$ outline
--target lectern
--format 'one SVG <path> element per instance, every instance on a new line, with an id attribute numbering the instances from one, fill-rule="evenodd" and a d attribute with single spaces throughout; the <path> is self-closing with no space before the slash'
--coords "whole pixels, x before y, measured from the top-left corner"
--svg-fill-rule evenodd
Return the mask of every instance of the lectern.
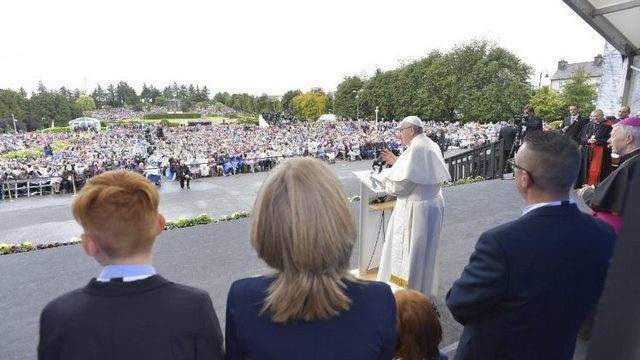
<path id="1" fill-rule="evenodd" d="M 396 200 L 380 202 L 374 202 L 387 194 L 379 179 L 383 178 L 385 172 L 390 169 L 384 169 L 381 175 L 373 171 L 358 171 L 353 173 L 360 181 L 360 205 L 359 214 L 360 218 L 358 236 L 358 276 L 363 277 L 376 272 L 379 266 L 388 223 Z"/>

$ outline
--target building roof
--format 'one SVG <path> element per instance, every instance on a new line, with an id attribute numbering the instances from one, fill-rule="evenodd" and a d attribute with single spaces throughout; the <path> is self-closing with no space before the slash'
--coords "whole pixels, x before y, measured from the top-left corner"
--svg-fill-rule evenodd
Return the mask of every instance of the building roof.
<path id="1" fill-rule="evenodd" d="M 632 56 L 640 54 L 640 21 L 637 20 L 640 13 L 640 1 L 636 0 L 627 1 L 625 0 L 562 0 L 590 25 L 595 30 L 617 49 L 624 56 Z"/>
<path id="2" fill-rule="evenodd" d="M 602 71 L 601 66 L 595 65 L 593 61 L 587 61 L 589 62 L 584 62 L 568 64 L 565 65 L 562 70 L 557 70 L 551 78 L 551 81 L 557 80 L 561 80 L 572 79 L 575 75 L 578 70 L 581 69 L 586 73 L 588 77 L 602 77 Z"/>

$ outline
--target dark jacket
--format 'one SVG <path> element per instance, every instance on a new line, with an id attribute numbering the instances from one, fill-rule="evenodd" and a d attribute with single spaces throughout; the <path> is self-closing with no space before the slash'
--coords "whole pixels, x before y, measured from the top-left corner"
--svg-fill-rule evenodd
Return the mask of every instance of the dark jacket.
<path id="1" fill-rule="evenodd" d="M 239 280 L 232 284 L 227 300 L 226 331 L 225 335 L 227 359 L 391 359 L 395 348 L 396 326 L 395 300 L 389 286 L 383 283 L 362 281 L 358 283 L 347 281 L 345 291 L 352 302 L 350 310 L 344 312 L 333 318 L 326 320 L 304 321 L 300 320 L 282 324 L 272 322 L 268 315 L 260 315 L 265 294 L 273 279 L 268 277 L 258 277 Z"/>
<path id="2" fill-rule="evenodd" d="M 570 116 L 563 118 L 562 129 L 567 128 L 564 134 L 572 139 L 577 143 L 579 143 L 579 137 L 580 133 L 585 125 L 589 123 L 590 119 L 589 117 L 584 117 L 579 115 L 576 121 L 572 125 Z"/>
<path id="3" fill-rule="evenodd" d="M 489 230 L 481 235 L 468 264 L 459 278 L 448 292 L 446 302 L 454 318 L 464 326 L 455 359 L 572 359 L 578 328 L 596 303 L 600 295 L 613 249 L 616 236 L 611 227 L 598 219 L 579 211 L 575 204 L 537 208 L 516 220 Z"/>
<path id="4" fill-rule="evenodd" d="M 40 339 L 38 350 L 38 359 L 92 360 L 115 359 L 222 359 L 224 355 L 222 348 L 222 336 L 219 323 L 208 293 L 202 290 L 170 282 L 158 274 L 145 279 L 131 282 L 99 282 L 94 279 L 86 286 L 63 295 L 49 303 L 42 312 L 40 322 Z"/>

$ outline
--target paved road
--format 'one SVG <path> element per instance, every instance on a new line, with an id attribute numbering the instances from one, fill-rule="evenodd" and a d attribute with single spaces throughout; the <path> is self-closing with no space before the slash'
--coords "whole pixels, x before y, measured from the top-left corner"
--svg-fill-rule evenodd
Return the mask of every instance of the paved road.
<path id="1" fill-rule="evenodd" d="M 0 273 L 3 289 L 0 293 L 0 359 L 17 359 L 34 358 L 38 339 L 38 316 L 46 302 L 67 291 L 82 286 L 101 269 L 98 264 L 84 255 L 79 245 L 0 257 Z M 267 268 L 256 256 L 249 244 L 248 219 L 164 232 L 157 240 L 154 263 L 159 272 L 169 279 L 205 289 L 210 293 L 215 307 L 224 327 L 226 294 L 233 280 L 266 272 Z M 442 263 L 440 293 L 434 300 L 441 310 L 444 335 L 441 346 L 456 343 L 462 327 L 453 320 L 444 303 L 444 295 L 466 264 L 480 233 L 496 225 L 517 218 L 524 204 L 510 180 L 494 180 L 474 184 L 451 187 L 444 190 L 446 205 L 445 222 L 442 234 Z M 214 216 L 250 209 L 264 174 L 249 174 L 233 177 L 197 180 L 193 182 L 192 190 L 180 190 L 176 184 L 168 184 L 161 189 L 161 209 L 169 219 L 206 212 Z M 0 204 L 0 217 L 3 229 L 8 229 L 12 239 L 19 234 L 32 241 L 58 241 L 77 234 L 69 210 L 70 196 L 39 198 Z M 342 180 L 348 195 L 357 194 L 359 186 L 351 172 L 368 168 L 370 162 L 337 163 L 331 167 Z M 352 267 L 356 266 L 354 253 Z M 357 202 L 353 206 L 356 215 Z M 8 233 L 3 230 L 2 239 Z"/>

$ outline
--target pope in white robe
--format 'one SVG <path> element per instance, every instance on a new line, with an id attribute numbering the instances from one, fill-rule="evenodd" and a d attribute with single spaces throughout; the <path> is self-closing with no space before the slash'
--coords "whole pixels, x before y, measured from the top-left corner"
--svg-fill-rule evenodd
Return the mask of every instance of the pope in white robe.
<path id="1" fill-rule="evenodd" d="M 422 122 L 417 116 L 408 116 L 397 127 L 403 145 L 408 147 L 397 159 L 390 151 L 383 151 L 382 158 L 392 165 L 391 171 L 386 176 L 385 186 L 388 193 L 397 197 L 397 201 L 390 219 L 385 238 L 377 280 L 389 282 L 401 287 L 414 289 L 430 296 L 436 296 L 438 288 L 439 252 L 439 240 L 444 214 L 444 202 L 440 184 L 451 179 L 439 147 L 422 132 Z"/>

